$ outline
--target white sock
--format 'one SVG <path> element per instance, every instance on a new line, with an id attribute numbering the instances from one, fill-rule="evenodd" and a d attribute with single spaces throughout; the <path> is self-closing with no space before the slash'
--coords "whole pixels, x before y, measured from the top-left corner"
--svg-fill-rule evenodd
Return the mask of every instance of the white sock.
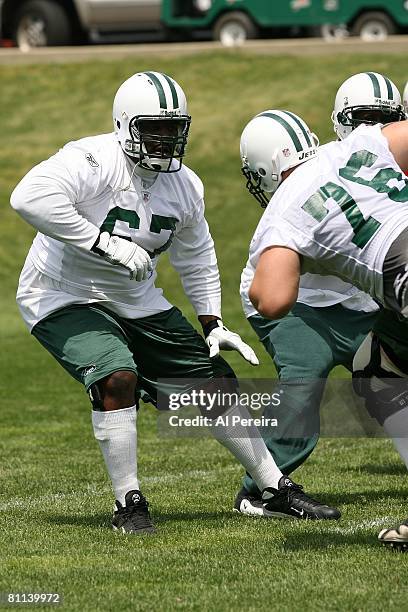
<path id="1" fill-rule="evenodd" d="M 239 423 L 232 426 L 232 421 L 234 416 L 244 419 L 251 419 L 251 416 L 246 408 L 237 404 L 221 416 L 229 424 L 213 426 L 209 428 L 217 440 L 230 451 L 243 466 L 252 477 L 261 491 L 268 487 L 277 488 L 282 474 L 265 444 L 257 427 L 252 425 L 246 426 Z M 216 423 L 217 418 L 213 419 Z"/>
<path id="2" fill-rule="evenodd" d="M 128 408 L 111 411 L 92 411 L 92 421 L 95 437 L 99 443 L 112 484 L 116 499 L 123 505 L 125 504 L 125 495 L 129 490 L 139 490 L 139 483 L 137 477 L 137 443 L 136 422 L 137 414 L 135 405 Z"/>
<path id="3" fill-rule="evenodd" d="M 408 469 L 408 407 L 395 413 L 387 418 L 384 423 L 384 429 L 391 438 L 402 460 Z"/>

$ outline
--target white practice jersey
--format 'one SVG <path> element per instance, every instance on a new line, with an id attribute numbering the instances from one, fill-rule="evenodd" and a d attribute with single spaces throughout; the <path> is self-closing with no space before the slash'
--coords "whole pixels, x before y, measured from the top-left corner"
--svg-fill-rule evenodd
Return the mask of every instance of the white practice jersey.
<path id="1" fill-rule="evenodd" d="M 378 302 L 383 303 L 383 293 L 382 270 L 384 259 L 392 243 L 408 224 L 408 182 L 389 150 L 386 138 L 382 135 L 381 126 L 362 126 L 358 128 L 346 139 L 321 146 L 317 157 L 299 166 L 280 186 L 272 198 L 259 223 L 251 243 L 249 261 L 253 270 L 262 252 L 270 246 L 284 246 L 292 249 L 302 255 L 302 272 L 324 275 L 334 275 L 368 293 Z"/>
<path id="2" fill-rule="evenodd" d="M 197 313 L 221 316 L 221 296 L 219 276 L 214 246 L 204 215 L 203 187 L 199 178 L 185 165 L 176 173 L 159 173 L 155 181 L 147 182 L 133 173 L 134 164 L 125 156 L 113 133 L 83 139 L 68 144 L 56 154 L 32 169 L 22 180 L 12 194 L 11 205 L 38 231 L 27 257 L 20 279 L 17 300 L 24 319 L 30 329 L 39 321 L 55 310 L 71 304 L 101 303 L 114 312 L 126 318 L 141 318 L 169 309 L 171 305 L 155 285 L 157 260 L 161 252 L 168 250 L 172 264 L 179 273 L 185 290 Z M 150 253 L 154 272 L 149 279 L 139 282 L 129 279 L 129 271 L 123 267 L 113 265 L 91 250 L 102 230 L 132 240 Z"/>

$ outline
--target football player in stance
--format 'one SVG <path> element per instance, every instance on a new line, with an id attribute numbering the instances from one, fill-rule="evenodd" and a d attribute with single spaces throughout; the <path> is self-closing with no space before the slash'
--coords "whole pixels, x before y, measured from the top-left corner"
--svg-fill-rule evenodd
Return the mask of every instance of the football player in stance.
<path id="1" fill-rule="evenodd" d="M 242 274 L 240 292 L 245 315 L 275 363 L 281 386 L 284 390 L 279 411 L 279 437 L 271 431 L 266 430 L 262 432 L 268 447 L 281 470 L 288 475 L 304 462 L 316 446 L 319 435 L 319 408 L 328 374 L 336 365 L 342 365 L 351 370 L 354 355 L 374 323 L 378 313 L 378 306 L 368 295 L 348 282 L 332 275 L 323 275 L 307 272 L 301 275 L 297 300 L 290 312 L 285 316 L 271 321 L 258 313 L 247 295 L 256 270 L 249 259 Z M 391 81 L 381 74 L 369 72 L 352 75 L 342 84 L 336 94 L 332 118 L 337 139 L 342 140 L 349 136 L 355 128 L 364 123 L 370 125 L 405 119 L 399 91 Z M 267 515 L 261 501 L 261 493 L 248 474 L 235 501 L 235 509 L 247 515 Z M 300 126 L 292 113 L 280 116 L 282 124 L 299 130 Z M 271 193 L 253 192 L 264 208 L 268 204 Z M 313 135 L 309 135 L 305 159 L 316 148 Z M 290 162 L 290 149 L 283 149 L 283 158 Z M 252 177 L 244 163 L 244 173 L 251 182 Z M 269 148 L 269 143 L 263 142 L 264 146 Z"/>
<path id="2" fill-rule="evenodd" d="M 112 527 L 128 534 L 154 531 L 145 497 L 141 493 L 137 473 L 136 446 L 136 420 L 138 399 L 142 391 L 155 402 L 158 391 L 168 395 L 172 389 L 157 379 L 204 379 L 217 386 L 216 380 L 235 381 L 234 373 L 219 353 L 220 349 L 236 350 L 254 366 L 258 363 L 255 353 L 238 335 L 227 330 L 222 323 L 220 282 L 214 246 L 204 214 L 203 187 L 201 181 L 183 162 L 190 123 L 185 95 L 178 83 L 166 75 L 156 72 L 142 72 L 132 76 L 119 87 L 113 103 L 114 132 L 69 143 L 53 156 L 32 169 L 15 188 L 11 198 L 12 207 L 38 231 L 27 257 L 20 279 L 17 300 L 24 320 L 31 332 L 70 374 L 85 386 L 93 405 L 92 422 L 112 484 L 116 500 Z M 265 504 L 279 512 L 322 514 L 329 518 L 337 518 L 338 511 L 314 501 L 298 488 L 292 488 L 274 462 L 256 428 L 226 425 L 213 428 L 215 437 L 238 459 L 264 492 Z M 171 262 L 180 275 L 185 292 L 194 307 L 203 328 L 204 340 L 155 285 L 158 255 L 168 249 Z M 228 417 L 250 417 L 244 406 L 235 405 L 228 408 Z"/>
<path id="3" fill-rule="evenodd" d="M 401 169 L 408 167 L 408 121 L 373 126 L 361 125 L 344 140 L 316 147 L 309 129 L 302 119 L 286 111 L 272 110 L 261 113 L 248 123 L 241 137 L 242 164 L 247 175 L 249 191 L 259 198 L 273 196 L 259 223 L 250 246 L 249 262 L 255 271 L 249 290 L 249 298 L 255 309 L 267 320 L 286 316 L 298 299 L 301 272 L 311 271 L 337 275 L 368 293 L 383 307 L 372 331 L 363 342 L 354 359 L 355 385 L 359 393 L 366 397 L 368 410 L 384 427 L 408 467 L 408 396 L 406 376 L 408 325 L 408 183 Z M 379 538 L 386 544 L 389 540 L 382 531 Z"/>

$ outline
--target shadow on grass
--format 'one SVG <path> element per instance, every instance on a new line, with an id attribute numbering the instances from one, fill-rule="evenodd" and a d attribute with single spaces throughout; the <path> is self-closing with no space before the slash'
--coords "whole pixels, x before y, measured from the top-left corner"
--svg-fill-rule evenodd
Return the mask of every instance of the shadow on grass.
<path id="1" fill-rule="evenodd" d="M 345 467 L 340 468 L 341 472 L 361 473 L 365 473 L 375 475 L 398 475 L 407 476 L 407 469 L 405 465 L 401 462 L 395 462 L 397 463 L 378 464 L 374 464 L 370 463 L 359 466 Z"/>
<path id="2" fill-rule="evenodd" d="M 385 498 L 388 500 L 402 500 L 406 501 L 408 497 L 408 490 L 401 482 L 401 489 L 387 489 L 349 492 L 347 491 L 337 493 L 329 492 L 331 493 L 320 492 L 316 493 L 308 491 L 313 497 L 326 504 L 333 505 L 338 505 L 345 504 L 350 505 L 354 504 L 365 505 L 370 505 L 374 502 L 382 500 Z M 345 488 L 347 485 L 345 482 Z"/>
<path id="3" fill-rule="evenodd" d="M 96 529 L 105 528 L 111 524 L 111 516 L 109 513 L 105 514 L 99 513 L 95 515 L 87 515 L 49 514 L 41 517 L 41 522 L 47 521 L 51 524 L 60 525 L 72 525 L 86 527 L 90 527 Z M 236 516 L 232 511 L 208 512 L 168 512 L 153 511 L 152 516 L 153 522 L 157 525 L 163 524 L 170 521 L 197 521 L 202 523 L 215 521 Z"/>
<path id="4" fill-rule="evenodd" d="M 337 548 L 347 546 L 354 547 L 357 545 L 362 546 L 366 546 L 382 550 L 377 540 L 375 529 L 371 534 L 364 531 L 358 531 L 351 533 L 334 533 L 330 532 L 322 533 L 299 533 L 287 536 L 283 544 L 283 549 L 288 552 L 293 551 L 318 551 L 330 548 Z"/>

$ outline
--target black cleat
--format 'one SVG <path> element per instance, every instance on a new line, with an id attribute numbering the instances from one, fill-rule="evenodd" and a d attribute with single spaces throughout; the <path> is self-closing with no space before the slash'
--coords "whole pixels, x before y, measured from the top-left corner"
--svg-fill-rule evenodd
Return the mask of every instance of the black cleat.
<path id="1" fill-rule="evenodd" d="M 408 551 L 408 519 L 397 527 L 390 529 L 384 529 L 378 534 L 378 539 L 382 544 L 401 551 Z"/>
<path id="2" fill-rule="evenodd" d="M 266 488 L 262 494 L 262 500 L 265 512 L 265 516 L 274 517 L 303 519 L 324 520 L 328 520 L 339 519 L 341 515 L 340 511 L 336 508 L 328 506 L 312 498 L 303 491 L 303 487 L 295 483 L 286 476 L 282 476 L 278 485 L 278 489 L 271 488 Z"/>
<path id="3" fill-rule="evenodd" d="M 132 533 L 136 534 L 149 533 L 154 533 L 155 529 L 152 523 L 148 507 L 148 502 L 139 490 L 132 490 L 127 493 L 125 497 L 125 507 L 116 499 L 116 509 L 113 516 L 112 522 L 112 526 L 115 531 L 120 531 L 123 533 Z"/>
<path id="4" fill-rule="evenodd" d="M 235 501 L 233 510 L 242 514 L 249 516 L 265 516 L 265 512 L 262 501 L 261 497 L 256 497 L 251 494 L 243 487 L 238 493 Z"/>

